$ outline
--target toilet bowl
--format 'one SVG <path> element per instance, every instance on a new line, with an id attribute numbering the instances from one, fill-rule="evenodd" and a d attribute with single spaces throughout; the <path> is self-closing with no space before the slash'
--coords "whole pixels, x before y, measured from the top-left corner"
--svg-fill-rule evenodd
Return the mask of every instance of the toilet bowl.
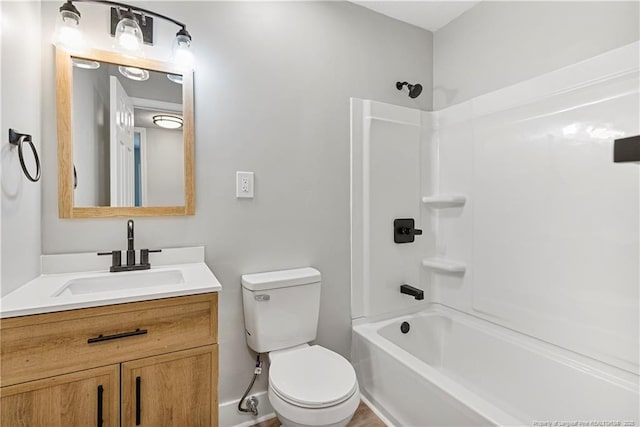
<path id="1" fill-rule="evenodd" d="M 274 351 L 269 354 L 270 364 L 268 397 L 281 423 L 286 427 L 304 427 L 308 426 L 343 427 L 350 421 L 360 402 L 360 395 L 354 369 L 350 363 L 339 354 L 317 345 L 304 345 L 289 349 Z"/>
<path id="2" fill-rule="evenodd" d="M 319 270 L 311 268 L 242 275 L 242 284 L 246 339 L 249 346 L 258 353 L 268 353 L 270 363 L 268 396 L 271 404 L 284 427 L 344 427 L 352 418 L 360 402 L 360 394 L 354 368 L 343 356 L 318 345 L 309 345 L 316 337 L 320 301 L 321 277 Z"/>

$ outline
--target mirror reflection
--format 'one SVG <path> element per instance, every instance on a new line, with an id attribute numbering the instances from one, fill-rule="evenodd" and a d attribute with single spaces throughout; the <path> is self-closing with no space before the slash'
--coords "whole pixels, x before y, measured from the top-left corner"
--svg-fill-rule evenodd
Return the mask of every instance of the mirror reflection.
<path id="1" fill-rule="evenodd" d="M 74 207 L 106 206 L 121 207 L 168 206 L 180 206 L 185 204 L 184 189 L 183 94 L 182 87 L 182 75 L 166 73 L 72 57 L 73 69 L 72 75 L 73 83 L 72 109 L 73 155 L 76 177 L 74 181 Z"/>

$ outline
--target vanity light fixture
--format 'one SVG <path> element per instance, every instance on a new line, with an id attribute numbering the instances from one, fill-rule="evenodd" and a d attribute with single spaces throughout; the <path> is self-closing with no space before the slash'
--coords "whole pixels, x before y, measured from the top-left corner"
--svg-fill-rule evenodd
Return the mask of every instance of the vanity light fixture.
<path id="1" fill-rule="evenodd" d="M 149 79 L 150 75 L 149 71 L 141 68 L 126 66 L 119 66 L 118 69 L 121 74 L 126 77 L 132 80 L 137 81 L 145 81 Z"/>
<path id="2" fill-rule="evenodd" d="M 191 41 L 191 35 L 183 28 L 178 31 L 172 45 L 172 52 L 170 60 L 172 62 L 191 68 L 193 67 L 193 55 L 190 49 Z"/>
<path id="3" fill-rule="evenodd" d="M 145 34 L 139 23 L 146 27 L 145 23 L 153 17 L 168 21 L 180 27 L 175 37 L 171 52 L 170 59 L 178 65 L 191 68 L 193 64 L 193 56 L 190 50 L 192 38 L 186 28 L 185 24 L 170 17 L 149 10 L 119 2 L 106 0 L 66 0 L 59 10 L 60 14 L 55 36 L 55 44 L 73 53 L 82 51 L 85 47 L 82 33 L 79 28 L 80 13 L 73 3 L 82 2 L 96 3 L 112 7 L 112 19 L 117 19 L 117 24 L 114 32 L 112 26 L 112 34 L 115 38 L 115 47 L 126 55 L 143 56 L 142 46 L 144 42 L 152 43 L 152 29 L 148 27 Z"/>
<path id="4" fill-rule="evenodd" d="M 62 46 L 67 50 L 71 52 L 82 52 L 85 48 L 85 43 L 83 35 L 79 28 L 79 24 L 81 15 L 77 8 L 69 1 L 66 1 L 59 9 L 60 14 L 56 23 L 54 42 L 57 46 Z"/>
<path id="5" fill-rule="evenodd" d="M 167 129 L 177 129 L 182 128 L 183 124 L 183 120 L 181 117 L 169 115 L 157 115 L 152 117 L 153 123 L 160 127 Z"/>
<path id="6" fill-rule="evenodd" d="M 142 45 L 144 44 L 142 31 L 131 8 L 130 8 L 121 14 L 121 18 L 118 23 L 115 30 L 115 39 L 116 45 L 123 53 L 138 56 L 143 56 Z"/>

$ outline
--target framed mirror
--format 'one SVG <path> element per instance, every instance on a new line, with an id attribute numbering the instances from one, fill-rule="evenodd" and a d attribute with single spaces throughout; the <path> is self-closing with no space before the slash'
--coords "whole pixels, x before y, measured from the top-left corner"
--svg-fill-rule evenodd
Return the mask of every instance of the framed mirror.
<path id="1" fill-rule="evenodd" d="M 58 121 L 58 166 L 59 218 L 74 218 L 189 215 L 195 214 L 194 185 L 194 158 L 193 72 L 168 63 L 136 58 L 129 58 L 115 53 L 95 50 L 78 57 L 58 48 L 56 52 L 57 115 Z"/>

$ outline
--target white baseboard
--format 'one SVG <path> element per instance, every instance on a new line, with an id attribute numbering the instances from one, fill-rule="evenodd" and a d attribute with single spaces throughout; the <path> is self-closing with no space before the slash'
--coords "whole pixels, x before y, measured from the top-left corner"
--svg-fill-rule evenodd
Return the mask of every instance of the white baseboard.
<path id="1" fill-rule="evenodd" d="M 219 427 L 249 427 L 261 422 L 275 417 L 276 416 L 272 407 L 269 401 L 266 390 L 261 392 L 253 393 L 247 397 L 255 396 L 259 401 L 258 407 L 259 415 L 255 417 L 249 413 L 244 413 L 237 410 L 237 406 L 240 399 L 219 403 Z"/>

